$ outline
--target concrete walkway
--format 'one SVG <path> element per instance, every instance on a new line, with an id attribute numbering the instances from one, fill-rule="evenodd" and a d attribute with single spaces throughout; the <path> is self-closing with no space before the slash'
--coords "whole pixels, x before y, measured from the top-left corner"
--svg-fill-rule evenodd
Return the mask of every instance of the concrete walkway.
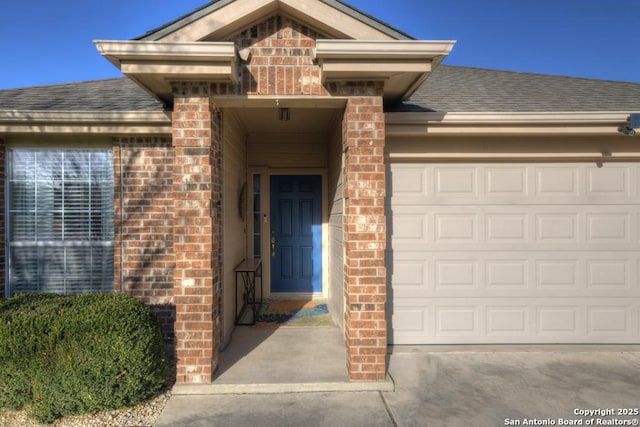
<path id="1" fill-rule="evenodd" d="M 173 395 L 250 394 L 267 394 L 301 392 L 368 391 L 389 391 L 394 388 L 391 380 L 378 383 L 353 383 L 349 381 L 346 366 L 346 352 L 341 331 L 336 327 L 286 328 L 262 328 L 238 327 L 235 331 L 231 342 L 220 356 L 220 364 L 212 384 L 200 385 L 176 385 L 173 390 Z"/>
<path id="2" fill-rule="evenodd" d="M 347 371 L 340 371 L 333 356 L 316 352 L 315 360 L 329 370 L 324 374 L 324 368 L 316 369 L 312 360 L 279 365 L 277 355 L 287 351 L 281 344 L 312 332 L 290 330 L 281 335 L 273 331 L 248 353 L 235 348 L 236 362 L 220 370 L 218 387 L 239 386 L 234 395 L 229 391 L 215 394 L 216 382 L 209 386 L 190 389 L 177 387 L 158 422 L 157 427 L 174 426 L 192 427 L 207 426 L 422 426 L 485 426 L 526 425 L 525 420 L 552 420 L 559 426 L 559 419 L 582 420 L 584 426 L 589 418 L 595 421 L 615 418 L 632 421 L 640 417 L 585 415 L 581 411 L 640 407 L 640 346 L 615 346 L 459 347 L 426 347 L 395 348 L 390 357 L 389 372 L 395 383 L 395 389 L 359 391 L 351 383 L 338 381 Z M 240 371 L 233 373 L 234 367 L 249 370 L 265 387 L 243 394 Z M 309 385 L 344 384 L 346 389 L 335 387 L 333 391 L 308 389 Z M 288 390 L 277 392 L 268 392 L 269 387 L 277 387 L 288 383 Z M 325 332 L 327 343 L 334 339 L 330 329 Z M 244 331 L 249 334 L 242 339 L 245 345 L 255 331 Z M 296 348 L 294 342 L 290 342 L 289 352 Z M 302 393 L 296 392 L 296 381 Z"/>

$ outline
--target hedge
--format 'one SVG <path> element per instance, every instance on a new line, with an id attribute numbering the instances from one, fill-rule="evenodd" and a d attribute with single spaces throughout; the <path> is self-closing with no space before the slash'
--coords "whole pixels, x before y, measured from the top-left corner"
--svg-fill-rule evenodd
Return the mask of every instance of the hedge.
<path id="1" fill-rule="evenodd" d="M 111 410 L 134 405 L 156 393 L 163 385 L 167 367 L 160 325 L 153 313 L 138 300 L 123 294 L 90 294 L 65 296 L 49 294 L 24 294 L 0 301 L 0 409 L 27 410 L 32 418 L 41 423 L 49 423 L 60 417 L 103 410 Z"/>

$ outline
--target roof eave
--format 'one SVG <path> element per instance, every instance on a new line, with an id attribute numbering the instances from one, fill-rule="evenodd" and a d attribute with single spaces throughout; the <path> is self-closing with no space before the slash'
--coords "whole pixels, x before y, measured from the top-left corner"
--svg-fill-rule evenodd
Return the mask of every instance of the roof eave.
<path id="1" fill-rule="evenodd" d="M 457 136 L 488 135 L 622 135 L 617 129 L 626 123 L 630 113 L 623 111 L 617 112 L 515 112 L 511 113 L 497 112 L 392 112 L 386 114 L 387 137 L 422 137 L 428 135 Z"/>
<path id="2" fill-rule="evenodd" d="M 230 42 L 162 42 L 140 41 L 119 41 L 99 40 L 94 42 L 99 52 L 120 70 L 125 75 L 130 78 L 166 104 L 171 104 L 173 97 L 171 82 L 178 81 L 195 81 L 206 82 L 237 83 L 237 74 L 238 60 L 234 43 Z"/>
<path id="3" fill-rule="evenodd" d="M 158 111 L 91 112 L 83 111 L 46 111 L 24 110 L 0 110 L 0 133 L 10 134 L 121 134 L 170 135 L 172 127 L 170 113 Z"/>
<path id="4" fill-rule="evenodd" d="M 387 104 L 397 103 L 407 98 L 415 92 L 431 73 L 451 51 L 456 42 L 452 41 L 385 40 L 317 40 L 313 55 L 321 66 L 323 82 L 358 80 L 385 81 L 384 97 Z"/>

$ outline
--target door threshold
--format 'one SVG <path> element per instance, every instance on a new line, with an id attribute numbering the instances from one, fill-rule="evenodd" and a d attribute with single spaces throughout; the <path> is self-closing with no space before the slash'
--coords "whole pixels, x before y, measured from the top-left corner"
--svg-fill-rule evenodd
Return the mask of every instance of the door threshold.
<path id="1" fill-rule="evenodd" d="M 306 301 L 325 299 L 323 293 L 271 293 L 267 299 L 276 300 L 308 300 Z"/>

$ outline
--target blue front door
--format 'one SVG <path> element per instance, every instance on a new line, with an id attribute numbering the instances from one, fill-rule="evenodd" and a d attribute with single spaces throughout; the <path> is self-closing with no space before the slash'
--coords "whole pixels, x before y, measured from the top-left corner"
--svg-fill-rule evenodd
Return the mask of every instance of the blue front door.
<path id="1" fill-rule="evenodd" d="M 322 214 L 321 177 L 314 175 L 279 175 L 270 177 L 270 186 L 271 232 L 270 236 L 271 260 L 271 293 L 322 293 Z"/>

